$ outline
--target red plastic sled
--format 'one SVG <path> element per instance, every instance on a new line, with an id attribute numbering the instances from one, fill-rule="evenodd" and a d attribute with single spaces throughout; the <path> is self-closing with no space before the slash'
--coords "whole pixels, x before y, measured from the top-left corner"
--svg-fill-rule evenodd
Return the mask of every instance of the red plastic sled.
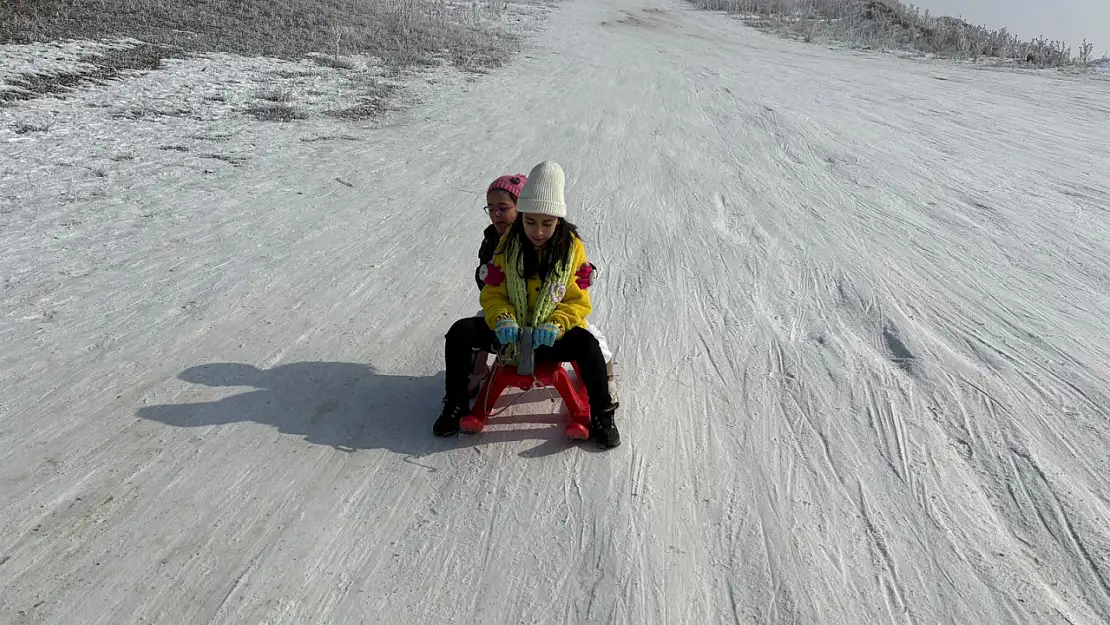
<path id="1" fill-rule="evenodd" d="M 460 420 L 460 430 L 465 433 L 476 434 L 483 430 L 490 416 L 489 409 L 493 407 L 505 389 L 512 386 L 527 392 L 533 389 L 553 387 L 557 390 L 568 409 L 570 420 L 565 429 L 566 435 L 572 439 L 585 440 L 589 438 L 590 411 L 587 392 L 581 382 L 581 375 L 576 362 L 572 363 L 578 380 L 577 388 L 571 381 L 562 363 L 550 362 L 536 363 L 534 376 L 526 376 L 518 374 L 515 367 L 509 366 L 496 367 L 484 381 L 476 402 L 470 413 Z"/>

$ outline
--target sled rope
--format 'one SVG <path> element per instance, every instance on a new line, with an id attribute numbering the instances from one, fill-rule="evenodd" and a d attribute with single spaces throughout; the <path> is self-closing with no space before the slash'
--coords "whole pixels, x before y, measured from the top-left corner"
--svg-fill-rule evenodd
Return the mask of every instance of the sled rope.
<path id="1" fill-rule="evenodd" d="M 488 415 L 487 419 L 498 415 L 514 405 L 522 397 L 526 395 L 527 391 L 521 392 L 510 402 L 495 412 L 490 412 L 490 407 L 488 403 L 491 384 L 496 374 L 497 370 L 505 366 L 503 363 L 508 346 L 501 346 L 493 365 L 484 380 L 482 386 L 483 404 L 484 412 Z M 546 387 L 533 372 L 531 390 L 542 389 Z"/>

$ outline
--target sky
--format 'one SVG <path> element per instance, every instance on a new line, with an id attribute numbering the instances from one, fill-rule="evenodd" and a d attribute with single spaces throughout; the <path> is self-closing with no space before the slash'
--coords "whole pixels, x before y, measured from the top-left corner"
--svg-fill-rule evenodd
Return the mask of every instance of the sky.
<path id="1" fill-rule="evenodd" d="M 1094 44 L 1094 57 L 1110 54 L 1110 0 L 903 0 L 903 4 L 912 4 L 924 10 L 929 9 L 934 16 L 947 15 L 961 18 L 968 22 L 994 29 L 1005 27 L 1023 40 L 1032 39 L 1042 35 L 1049 40 L 1061 40 L 1072 47 L 1073 54 L 1077 54 L 1079 46 L 1084 38 Z"/>

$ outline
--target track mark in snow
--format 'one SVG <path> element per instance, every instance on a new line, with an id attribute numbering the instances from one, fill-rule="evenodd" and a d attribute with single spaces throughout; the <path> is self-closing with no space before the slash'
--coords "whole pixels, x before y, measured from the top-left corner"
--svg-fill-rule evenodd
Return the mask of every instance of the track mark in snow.
<path id="1" fill-rule="evenodd" d="M 717 232 L 727 241 L 732 244 L 738 246 L 750 245 L 751 241 L 746 240 L 739 231 L 742 227 L 739 208 L 731 205 L 723 193 L 718 192 L 713 195 L 716 208 L 716 215 L 713 223 Z"/>
<path id="2" fill-rule="evenodd" d="M 845 277 L 841 276 L 836 281 L 836 285 L 839 302 L 847 308 L 857 321 L 862 321 L 867 325 L 878 325 L 876 297 L 873 293 L 861 290 Z"/>
<path id="3" fill-rule="evenodd" d="M 1017 486 L 1024 497 L 1019 498 L 1011 486 L 1009 490 L 1012 501 L 1020 508 L 1032 508 L 1042 528 L 1062 550 L 1073 552 L 1077 557 L 1067 560 L 1084 562 L 1087 573 L 1093 578 L 1101 592 L 1103 605 L 1110 604 L 1110 585 L 1106 575 L 1092 557 L 1085 543 L 1079 536 L 1062 502 L 1041 467 L 1026 451 L 1011 449 L 1010 466 Z M 1103 616 L 1110 619 L 1110 611 L 1103 609 Z M 1097 609 L 1098 603 L 1092 603 L 1091 607 Z"/>
<path id="4" fill-rule="evenodd" d="M 897 330 L 893 325 L 887 324 L 882 328 L 882 335 L 883 341 L 890 355 L 890 359 L 901 369 L 907 373 L 913 374 L 915 358 L 914 354 L 908 349 L 900 338 Z"/>
<path id="5" fill-rule="evenodd" d="M 631 496 L 636 497 L 644 494 L 644 489 L 646 482 L 646 459 L 644 455 L 634 450 L 633 454 L 632 471 L 630 477 L 631 481 L 630 492 Z"/>
<path id="6" fill-rule="evenodd" d="M 229 609 L 229 600 L 236 591 L 243 587 L 244 581 L 262 555 L 261 552 L 243 565 L 240 571 L 227 585 L 227 589 L 222 598 L 216 606 L 215 615 L 226 617 Z"/>
<path id="7" fill-rule="evenodd" d="M 762 541 L 762 555 L 766 563 L 766 572 L 769 583 L 769 602 L 766 608 L 766 618 L 771 622 L 792 622 L 796 620 L 797 616 L 796 606 L 789 592 L 789 586 L 782 580 L 780 559 L 784 554 L 773 544 L 767 527 L 775 528 L 779 524 L 772 518 L 768 518 L 769 514 L 765 507 L 774 507 L 768 503 L 768 506 L 760 505 L 758 512 L 759 530 Z M 729 583 L 729 594 L 733 595 L 732 582 Z"/>
<path id="8" fill-rule="evenodd" d="M 660 22 L 657 18 L 666 14 L 666 11 L 656 8 L 646 8 L 638 12 L 626 11 L 622 11 L 623 16 L 615 22 L 615 25 L 651 29 L 659 26 Z M 603 21 L 599 24 L 606 27 L 611 24 L 607 21 Z"/>
<path id="9" fill-rule="evenodd" d="M 889 465 L 903 482 L 909 483 L 911 478 L 908 445 L 905 421 L 900 413 L 901 405 L 888 399 L 884 394 L 893 392 L 886 388 L 877 388 L 871 380 L 865 378 L 864 383 L 869 402 L 867 409 L 871 426 L 882 446 L 882 452 Z"/>
<path id="10" fill-rule="evenodd" d="M 862 482 L 858 482 L 857 487 L 859 510 L 870 543 L 880 556 L 882 567 L 886 575 L 885 579 L 879 579 L 880 584 L 887 590 L 888 607 L 892 622 L 896 621 L 896 615 L 904 616 L 911 624 L 915 621 L 910 613 L 903 588 L 897 572 L 897 565 L 888 548 L 886 539 L 876 524 L 867 502 Z M 890 600 L 894 600 L 894 605 L 890 605 Z"/>

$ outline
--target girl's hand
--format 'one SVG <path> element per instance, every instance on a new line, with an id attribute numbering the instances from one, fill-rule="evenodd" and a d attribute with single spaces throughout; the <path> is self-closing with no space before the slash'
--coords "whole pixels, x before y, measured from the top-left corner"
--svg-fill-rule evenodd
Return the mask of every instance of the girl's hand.
<path id="1" fill-rule="evenodd" d="M 533 347 L 545 346 L 549 347 L 553 346 L 558 336 L 559 329 L 556 324 L 549 322 L 539 325 L 533 332 Z"/>
<path id="2" fill-rule="evenodd" d="M 518 325 L 513 318 L 505 318 L 498 321 L 495 326 L 495 333 L 498 340 L 501 344 L 507 345 L 516 342 L 519 338 L 520 330 Z"/>

